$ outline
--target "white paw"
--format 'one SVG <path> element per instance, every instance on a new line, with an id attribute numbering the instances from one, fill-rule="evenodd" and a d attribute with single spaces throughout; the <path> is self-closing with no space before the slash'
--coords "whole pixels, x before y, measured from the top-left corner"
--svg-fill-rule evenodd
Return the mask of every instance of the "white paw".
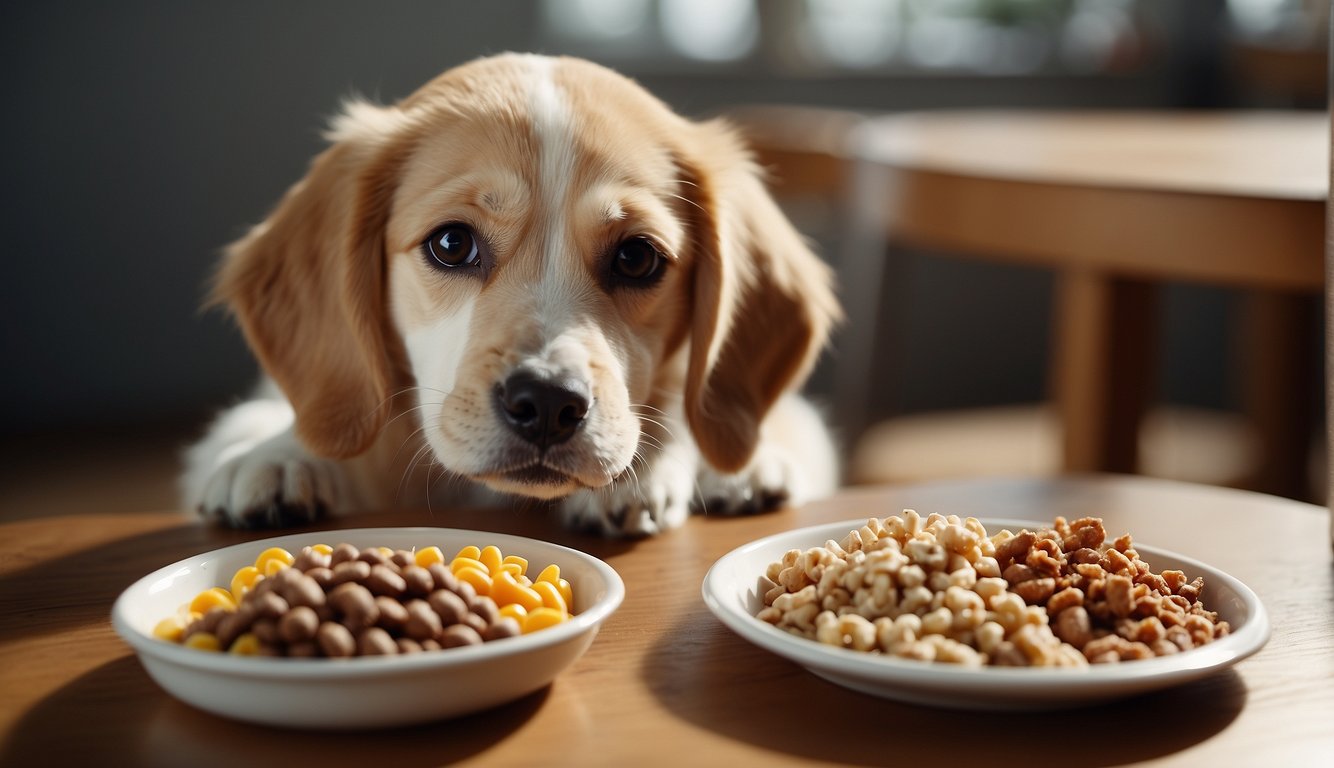
<path id="1" fill-rule="evenodd" d="M 340 510 L 347 497 L 343 472 L 336 463 L 312 456 L 291 433 L 292 412 L 285 402 L 258 399 L 238 406 L 219 419 L 206 438 L 187 453 L 188 470 L 184 479 L 186 502 L 208 518 L 232 527 L 257 528 L 299 525 Z"/>
<path id="2" fill-rule="evenodd" d="M 604 488 L 577 491 L 559 502 L 562 519 L 567 528 L 594 531 L 609 537 L 634 538 L 651 536 L 683 524 L 689 515 L 692 500 L 695 495 L 695 460 L 691 451 L 681 450 L 657 457 L 647 466 L 638 466 L 634 472 L 628 472 Z"/>
<path id="3" fill-rule="evenodd" d="M 802 469 L 788 452 L 776 444 L 761 443 L 749 465 L 736 474 L 723 474 L 709 467 L 702 467 L 698 478 L 700 494 L 707 514 L 746 514 L 771 510 L 783 506 L 803 503 L 809 498 L 808 483 Z"/>
<path id="4" fill-rule="evenodd" d="M 343 474 L 336 463 L 312 456 L 292 438 L 284 434 L 258 444 L 222 462 L 206 482 L 198 508 L 202 514 L 226 525 L 243 528 L 267 528 L 299 525 L 311 522 L 338 510 Z"/>

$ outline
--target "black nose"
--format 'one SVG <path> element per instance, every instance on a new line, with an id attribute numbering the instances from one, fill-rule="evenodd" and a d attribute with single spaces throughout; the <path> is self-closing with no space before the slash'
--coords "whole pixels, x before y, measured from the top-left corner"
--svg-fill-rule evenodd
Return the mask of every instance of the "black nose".
<path id="1" fill-rule="evenodd" d="M 543 448 L 567 441 L 575 434 L 586 417 L 589 407 L 589 397 L 586 385 L 581 382 L 568 380 L 550 381 L 527 372 L 518 372 L 507 378 L 495 391 L 496 402 L 506 422 L 514 432 L 527 441 Z"/>

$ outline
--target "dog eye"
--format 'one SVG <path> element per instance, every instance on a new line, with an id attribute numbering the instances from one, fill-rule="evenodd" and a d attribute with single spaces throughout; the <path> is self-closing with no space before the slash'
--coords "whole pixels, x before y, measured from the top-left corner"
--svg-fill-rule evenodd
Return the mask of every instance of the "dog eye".
<path id="1" fill-rule="evenodd" d="M 449 269 L 476 265 L 480 259 L 480 252 L 476 238 L 468 227 L 457 224 L 449 224 L 434 230 L 423 244 L 424 253 L 433 262 L 433 266 Z"/>
<path id="2" fill-rule="evenodd" d="M 621 243 L 617 248 L 612 258 L 611 269 L 614 276 L 622 280 L 642 283 L 656 278 L 661 272 L 665 261 L 662 255 L 652 243 L 643 238 L 632 238 Z"/>

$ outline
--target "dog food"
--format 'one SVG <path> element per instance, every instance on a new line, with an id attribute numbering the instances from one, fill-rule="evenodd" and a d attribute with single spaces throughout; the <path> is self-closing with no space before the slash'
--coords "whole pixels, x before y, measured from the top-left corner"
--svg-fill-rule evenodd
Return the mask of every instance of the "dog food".
<path id="1" fill-rule="evenodd" d="M 528 563 L 523 557 L 505 555 L 495 546 L 463 548 L 451 561 L 434 545 L 414 552 L 377 547 L 362 549 L 344 543 L 335 547 L 319 544 L 303 548 L 296 556 L 281 548 L 266 549 L 251 565 L 238 569 L 227 587 L 213 587 L 198 594 L 178 615 L 165 618 L 152 631 L 156 637 L 200 650 L 228 652 L 241 655 L 339 658 L 413 653 L 481 643 L 546 629 L 570 618 L 574 603 L 573 589 L 554 564 L 543 569 L 535 580 L 527 577 Z"/>
<path id="2" fill-rule="evenodd" d="M 1051 528 L 989 534 L 977 519 L 933 514 L 924 519 L 911 509 L 901 515 L 871 520 L 845 537 L 805 551 L 791 550 L 768 568 L 762 581 L 764 606 L 757 618 L 800 636 L 855 650 L 968 665 L 1074 667 L 1147 658 L 1188 650 L 1227 634 L 1230 626 L 1202 605 L 1203 580 L 1171 569 L 1156 574 L 1138 555 L 1128 534 L 1108 543 L 1101 519 L 1084 518 L 1070 522 L 1058 516 Z"/>

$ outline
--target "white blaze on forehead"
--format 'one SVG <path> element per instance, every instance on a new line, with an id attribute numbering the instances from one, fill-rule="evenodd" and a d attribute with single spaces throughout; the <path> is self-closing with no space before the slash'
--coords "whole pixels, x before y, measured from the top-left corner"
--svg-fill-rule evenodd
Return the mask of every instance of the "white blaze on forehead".
<path id="1" fill-rule="evenodd" d="M 576 156 L 573 126 L 568 102 L 555 80 L 555 61 L 549 58 L 534 57 L 529 60 L 533 75 L 528 96 L 539 157 L 537 196 L 540 202 L 543 277 L 536 310 L 546 328 L 559 328 L 571 297 L 563 288 L 572 262 L 568 249 L 572 247 L 566 220 L 568 196 L 576 168 Z"/>

